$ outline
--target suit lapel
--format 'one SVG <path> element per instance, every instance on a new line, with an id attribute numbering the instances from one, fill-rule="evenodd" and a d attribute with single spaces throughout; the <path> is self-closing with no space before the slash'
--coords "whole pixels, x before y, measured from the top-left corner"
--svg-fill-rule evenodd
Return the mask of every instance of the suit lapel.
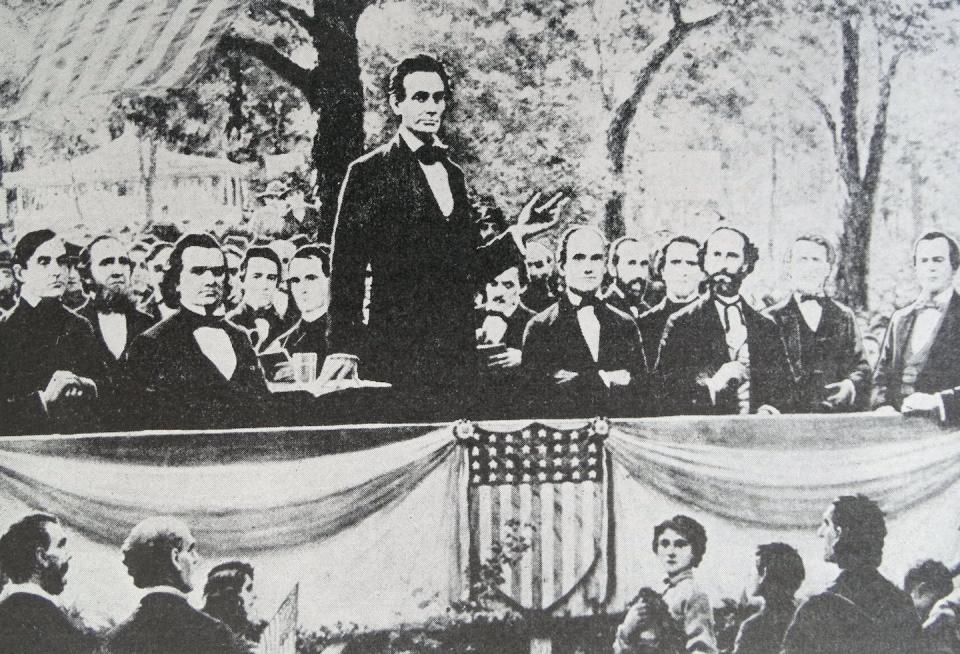
<path id="1" fill-rule="evenodd" d="M 911 309 L 904 314 L 903 318 L 899 323 L 894 325 L 895 332 L 893 336 L 894 354 L 893 369 L 899 381 L 904 365 L 904 361 L 915 321 L 916 313 Z"/>
<path id="2" fill-rule="evenodd" d="M 954 291 L 951 296 L 936 334 L 926 362 L 941 362 L 953 357 L 945 350 L 953 346 L 954 335 L 960 327 L 960 296 Z"/>
<path id="3" fill-rule="evenodd" d="M 182 340 L 187 351 L 187 355 L 182 358 L 189 365 L 194 365 L 199 376 L 222 383 L 229 381 L 219 370 L 213 362 L 204 354 L 192 332 L 188 327 L 186 322 L 181 321 L 180 326 L 182 333 Z M 232 337 L 230 340 L 236 350 Z M 237 367 L 239 367 L 240 363 L 238 358 Z M 233 374 L 236 375 L 236 368 Z M 179 311 L 185 311 L 184 308 Z"/>
<path id="4" fill-rule="evenodd" d="M 794 367 L 794 377 L 798 376 L 803 369 L 803 362 L 800 332 L 800 320 L 803 319 L 795 298 L 791 297 L 782 314 L 784 341 L 785 347 L 789 360 Z M 827 316 L 827 310 L 825 306 L 821 321 L 821 328 Z"/>

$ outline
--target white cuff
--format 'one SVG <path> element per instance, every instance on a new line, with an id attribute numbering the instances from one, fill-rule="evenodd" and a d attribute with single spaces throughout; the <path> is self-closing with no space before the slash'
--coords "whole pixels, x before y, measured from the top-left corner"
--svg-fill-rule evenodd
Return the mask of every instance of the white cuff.
<path id="1" fill-rule="evenodd" d="M 938 407 L 939 417 L 941 422 L 946 422 L 946 411 L 944 402 L 943 397 L 943 393 L 936 393 L 937 403 L 938 401 Z"/>

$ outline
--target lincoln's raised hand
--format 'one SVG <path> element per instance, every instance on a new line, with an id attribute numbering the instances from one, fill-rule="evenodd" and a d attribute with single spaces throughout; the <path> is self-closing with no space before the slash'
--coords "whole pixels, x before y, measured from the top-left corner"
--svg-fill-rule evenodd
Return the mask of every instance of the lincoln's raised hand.
<path id="1" fill-rule="evenodd" d="M 517 217 L 516 224 L 508 228 L 522 239 L 526 239 L 551 228 L 558 224 L 562 210 L 569 203 L 570 199 L 559 192 L 542 204 L 538 204 L 543 193 L 538 191 L 523 207 Z"/>

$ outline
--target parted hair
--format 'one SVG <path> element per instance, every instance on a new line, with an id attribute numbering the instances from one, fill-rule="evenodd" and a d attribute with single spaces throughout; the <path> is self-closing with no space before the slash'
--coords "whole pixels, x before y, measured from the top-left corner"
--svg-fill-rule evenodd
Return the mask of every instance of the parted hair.
<path id="1" fill-rule="evenodd" d="M 291 260 L 296 259 L 305 259 L 316 258 L 320 259 L 323 272 L 325 276 L 330 277 L 330 251 L 328 247 L 318 244 L 309 244 L 299 248 L 294 255 Z"/>
<path id="2" fill-rule="evenodd" d="M 654 553 L 658 551 L 660 537 L 667 529 L 671 529 L 687 539 L 691 545 L 692 557 L 692 566 L 697 567 L 701 562 L 706 550 L 707 537 L 705 529 L 698 521 L 683 514 L 678 514 L 669 519 L 662 522 L 654 528 L 653 540 L 652 544 Z"/>
<path id="3" fill-rule="evenodd" d="M 437 59 L 429 55 L 421 53 L 406 58 L 397 63 L 391 70 L 388 80 L 388 93 L 390 97 L 397 101 L 405 100 L 405 93 L 404 80 L 407 75 L 417 72 L 437 73 L 443 82 L 448 99 L 452 96 L 452 90 L 450 80 L 443 64 Z"/>
<path id="4" fill-rule="evenodd" d="M 226 256 L 218 241 L 212 235 L 204 233 L 191 233 L 180 238 L 174 246 L 169 259 L 168 267 L 164 274 L 160 284 L 161 297 L 166 305 L 172 308 L 180 308 L 180 300 L 178 287 L 183 269 L 183 252 L 190 247 L 196 247 L 216 249 L 224 255 L 224 259 L 226 263 Z M 230 283 L 229 274 L 225 274 L 223 298 L 230 297 Z"/>
<path id="5" fill-rule="evenodd" d="M 49 547 L 51 543 L 49 535 L 46 530 L 45 524 L 59 522 L 58 518 L 50 514 L 36 513 L 25 517 L 10 526 L 0 539 L 0 570 L 15 583 L 23 583 L 28 581 L 35 571 L 36 561 L 35 552 L 38 547 L 45 549 Z"/>
<path id="6" fill-rule="evenodd" d="M 42 229 L 29 232 L 19 239 L 14 249 L 13 258 L 14 263 L 24 267 L 39 247 L 57 237 L 56 233 L 49 229 Z"/>
<path id="7" fill-rule="evenodd" d="M 699 261 L 700 253 L 701 243 L 691 236 L 681 234 L 672 237 L 654 254 L 653 271 L 652 277 L 654 281 L 662 281 L 662 276 L 666 261 L 667 252 L 670 246 L 677 243 L 685 243 L 693 246 L 697 249 Z"/>

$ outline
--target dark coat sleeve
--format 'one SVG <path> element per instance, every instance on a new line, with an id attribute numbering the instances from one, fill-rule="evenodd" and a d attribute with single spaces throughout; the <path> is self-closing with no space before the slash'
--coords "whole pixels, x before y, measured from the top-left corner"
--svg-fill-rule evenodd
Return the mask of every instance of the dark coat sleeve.
<path id="1" fill-rule="evenodd" d="M 660 386 L 659 396 L 663 399 L 661 411 L 664 415 L 699 414 L 712 412 L 713 408 L 708 388 L 699 380 L 702 373 L 699 365 L 691 356 L 691 350 L 699 341 L 685 321 L 679 320 L 676 314 L 668 319 L 661 340 L 655 376 Z"/>
<path id="2" fill-rule="evenodd" d="M 889 386 L 893 372 L 895 352 L 895 335 L 897 320 L 893 318 L 888 326 L 884 338 L 873 375 L 873 384 L 871 406 L 876 408 L 890 403 Z"/>
<path id="3" fill-rule="evenodd" d="M 364 330 L 362 311 L 365 292 L 366 269 L 371 259 L 369 248 L 372 242 L 369 234 L 378 211 L 377 192 L 368 176 L 367 167 L 355 161 L 349 168 L 341 189 L 334 229 L 330 291 L 328 338 L 328 352 L 360 355 Z"/>

